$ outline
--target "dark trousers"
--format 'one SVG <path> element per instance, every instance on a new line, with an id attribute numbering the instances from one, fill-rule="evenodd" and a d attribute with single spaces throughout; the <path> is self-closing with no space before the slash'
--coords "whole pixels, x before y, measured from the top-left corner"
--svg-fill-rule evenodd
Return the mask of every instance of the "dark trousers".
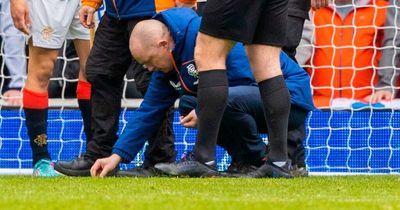
<path id="1" fill-rule="evenodd" d="M 130 33 L 136 23 L 144 19 L 138 19 L 127 21 L 120 20 L 104 15 L 95 34 L 94 44 L 89 56 L 86 66 L 86 74 L 88 80 L 92 85 L 91 97 L 92 109 L 91 125 L 92 139 L 87 145 L 87 149 L 86 156 L 93 159 L 105 157 L 110 155 L 113 146 L 117 140 L 117 136 L 119 117 L 121 109 L 121 102 L 123 83 L 123 79 L 130 65 L 134 65 L 135 72 L 146 72 L 147 70 L 133 60 L 129 50 L 129 41 Z M 154 138 L 149 141 L 149 150 L 144 158 L 148 161 L 144 163 L 154 164 L 158 162 L 171 162 L 175 160 L 174 141 L 172 133 L 172 114 L 167 113 L 162 128 Z M 136 74 L 144 77 L 137 79 L 138 86 L 141 87 L 144 93 L 149 80 L 150 74 Z M 164 145 L 159 147 L 155 145 Z"/>
<path id="2" fill-rule="evenodd" d="M 263 107 L 258 87 L 254 86 L 239 86 L 235 87 L 230 87 L 229 90 L 228 103 L 222 119 L 217 141 L 218 145 L 224 148 L 231 155 L 233 160 L 236 161 L 250 162 L 258 161 L 265 156 L 267 149 L 265 144 L 260 136 L 260 133 L 268 133 L 266 123 L 263 112 Z M 306 133 L 293 133 L 291 132 L 302 128 L 309 111 L 292 104 L 289 117 L 289 122 L 288 131 L 293 134 L 287 138 L 299 139 L 303 139 Z M 198 105 L 195 96 L 181 96 L 180 101 L 179 110 L 182 115 L 185 115 Z M 290 153 L 289 151 L 289 157 L 294 157 Z"/>

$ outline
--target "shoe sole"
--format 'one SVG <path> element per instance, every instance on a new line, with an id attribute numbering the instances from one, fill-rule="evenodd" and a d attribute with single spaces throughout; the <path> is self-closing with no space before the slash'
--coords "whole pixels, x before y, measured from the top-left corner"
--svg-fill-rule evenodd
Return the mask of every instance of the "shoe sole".
<path id="1" fill-rule="evenodd" d="M 55 164 L 54 167 L 55 170 L 61 174 L 68 176 L 72 176 L 83 177 L 91 176 L 90 171 L 90 169 L 84 170 L 75 170 L 67 169 L 62 167 L 57 164 Z"/>
<path id="2" fill-rule="evenodd" d="M 191 174 L 184 172 L 184 174 L 182 174 L 178 173 L 178 170 L 175 166 L 174 168 L 170 167 L 164 167 L 159 165 L 158 167 L 156 164 L 155 168 L 167 176 L 174 177 L 178 177 L 187 178 L 191 177 L 196 178 L 196 177 L 203 178 L 218 177 L 218 175 L 219 175 L 217 171 L 213 171 L 211 170 L 207 172 L 199 174 Z"/>

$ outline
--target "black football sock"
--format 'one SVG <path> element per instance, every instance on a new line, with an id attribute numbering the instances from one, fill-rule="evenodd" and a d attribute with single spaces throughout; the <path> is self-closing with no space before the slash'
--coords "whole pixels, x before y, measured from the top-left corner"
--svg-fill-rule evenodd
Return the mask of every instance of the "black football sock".
<path id="1" fill-rule="evenodd" d="M 90 100 L 82 99 L 78 99 L 78 103 L 81 114 L 83 121 L 84 126 L 84 130 L 86 137 L 86 142 L 88 143 L 91 139 L 92 136 L 91 131 L 91 105 Z"/>
<path id="2" fill-rule="evenodd" d="M 48 109 L 34 109 L 24 108 L 26 123 L 29 138 L 32 151 L 33 161 L 33 167 L 40 159 L 51 159 L 47 147 L 47 125 Z"/>
<path id="3" fill-rule="evenodd" d="M 287 143 L 288 121 L 289 113 L 291 104 L 290 101 L 290 95 L 283 77 L 282 75 L 281 75 L 259 82 L 259 87 L 261 95 L 262 100 L 264 105 L 264 109 L 268 130 L 268 139 L 270 148 L 269 149 L 268 158 L 272 161 L 287 161 Z"/>
<path id="4" fill-rule="evenodd" d="M 40 159 L 51 159 L 47 147 L 47 129 L 48 107 L 48 92 L 38 92 L 23 88 L 23 107 L 25 115 L 27 129 L 31 147 L 32 151 L 33 167 Z"/>
<path id="5" fill-rule="evenodd" d="M 199 83 L 197 93 L 199 111 L 198 122 L 198 129 L 196 145 L 194 151 L 196 159 L 208 165 L 214 165 L 215 163 L 216 148 L 217 138 L 221 120 L 227 103 L 228 91 L 228 83 L 226 71 L 227 70 L 222 69 L 218 70 L 212 70 L 199 73 Z"/>
<path id="6" fill-rule="evenodd" d="M 90 102 L 91 96 L 91 84 L 88 82 L 84 80 L 78 80 L 77 88 L 76 90 L 76 94 L 80 111 L 81 111 L 81 115 L 83 120 L 85 136 L 86 136 L 86 145 L 90 142 L 92 138 L 91 127 L 91 100 Z"/>

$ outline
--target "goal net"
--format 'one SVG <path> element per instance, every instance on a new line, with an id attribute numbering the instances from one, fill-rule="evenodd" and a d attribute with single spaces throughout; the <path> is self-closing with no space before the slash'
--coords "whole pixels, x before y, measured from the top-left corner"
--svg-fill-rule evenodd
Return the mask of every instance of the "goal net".
<path id="1" fill-rule="evenodd" d="M 312 174 L 319 174 L 400 173 L 400 122 L 399 103 L 397 99 L 391 100 L 378 104 L 356 98 L 356 91 L 365 88 L 356 86 L 334 87 L 336 75 L 332 74 L 328 86 L 318 86 L 312 83 L 314 93 L 319 89 L 326 89 L 332 92 L 328 105 L 320 106 L 321 110 L 310 112 L 306 122 L 306 136 L 304 143 L 306 150 L 306 161 L 308 169 Z M 51 80 L 50 105 L 48 123 L 48 134 L 49 150 L 53 160 L 69 160 L 85 152 L 86 142 L 83 130 L 81 116 L 74 97 L 77 80 L 78 59 L 70 42 L 66 42 L 60 52 L 54 74 Z M 0 109 L 0 174 L 31 174 L 32 160 L 22 107 L 9 106 L 6 101 L 6 91 L 14 88 L 13 83 L 26 79 L 25 70 L 13 74 L 11 69 L 10 58 L 19 63 L 18 68 L 26 69 L 25 63 L 26 57 L 25 48 L 17 53 L 6 41 L 13 37 L 12 45 L 19 41 L 21 35 L 6 30 L 5 23 L 0 22 L 1 47 L 0 52 L 0 88 L 1 92 Z M 127 74 L 125 81 L 118 135 L 122 132 L 128 120 L 140 103 L 140 95 L 135 90 L 134 79 Z M 375 69 L 374 76 L 379 77 L 381 69 L 388 69 L 394 72 L 398 70 L 399 57 L 397 55 L 400 46 L 394 41 L 371 46 L 375 57 L 384 50 L 392 51 L 389 65 L 379 67 L 377 63 L 366 67 L 360 67 L 356 65 L 358 57 L 351 58 L 354 71 L 362 71 L 369 67 Z M 185 152 L 192 150 L 196 137 L 196 130 L 183 128 L 179 123 L 178 113 L 175 113 L 174 128 L 176 141 L 177 159 Z M 391 30 L 396 38 L 400 26 L 394 20 L 394 25 L 373 25 L 359 26 L 354 19 L 351 25 L 346 27 L 370 29 L 377 31 L 382 30 Z M 320 71 L 336 67 L 334 62 L 330 61 L 329 65 L 321 67 L 309 62 L 304 62 L 303 66 L 313 77 Z M 219 147 L 217 151 L 218 170 L 225 170 L 230 163 L 230 157 Z M 311 61 L 319 46 L 312 42 L 301 45 L 297 53 L 302 54 L 304 48 L 312 48 Z M 121 164 L 121 168 L 129 168 L 143 164 L 143 150 L 131 164 Z M 357 46 L 357 40 L 353 39 L 342 48 L 349 48 L 355 51 L 368 47 Z M 350 91 L 354 97 L 344 98 L 336 97 L 333 92 L 342 90 Z M 397 90 L 395 73 L 391 73 L 389 80 L 393 85 L 386 86 L 392 90 Z M 399 5 L 389 5 L 383 6 L 395 11 L 394 19 L 398 19 Z M 2 21 L 7 14 L 2 8 L 0 15 Z M 352 8 L 361 7 L 357 3 L 358 1 L 352 1 Z M 370 80 L 368 88 L 374 89 L 374 82 Z M 350 84 L 355 84 L 356 77 L 352 76 Z M 310 35 L 310 40 L 315 39 L 315 32 Z M 341 47 L 332 44 L 324 47 Z M 267 135 L 262 136 L 267 142 Z"/>

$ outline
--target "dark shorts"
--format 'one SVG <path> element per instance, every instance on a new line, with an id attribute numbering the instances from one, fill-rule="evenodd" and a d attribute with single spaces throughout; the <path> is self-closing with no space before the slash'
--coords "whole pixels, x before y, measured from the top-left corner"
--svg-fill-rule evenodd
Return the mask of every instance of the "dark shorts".
<path id="1" fill-rule="evenodd" d="M 286 30 L 287 20 L 288 0 L 208 0 L 203 11 L 203 17 L 200 29 L 202 33 L 219 38 L 232 40 L 245 43 L 246 44 L 262 44 L 276 46 L 284 46 L 286 41 Z"/>

